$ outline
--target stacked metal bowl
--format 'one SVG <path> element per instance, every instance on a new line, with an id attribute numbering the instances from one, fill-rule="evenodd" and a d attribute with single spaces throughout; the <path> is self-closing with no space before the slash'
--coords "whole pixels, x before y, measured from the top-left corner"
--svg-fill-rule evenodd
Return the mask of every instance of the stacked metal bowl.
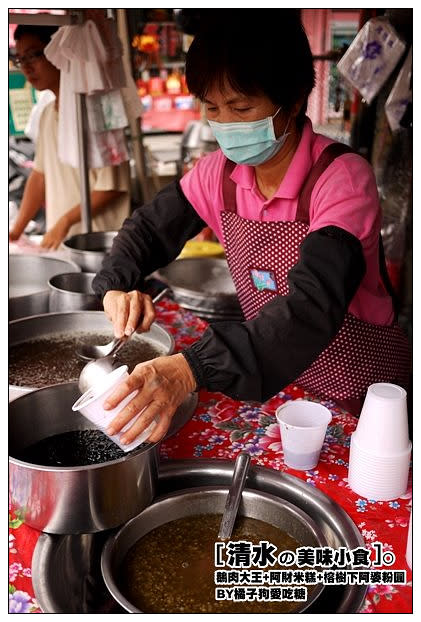
<path id="1" fill-rule="evenodd" d="M 184 308 L 194 313 L 198 316 L 210 322 L 223 320 L 240 321 L 244 319 L 234 284 L 232 280 L 226 260 L 222 258 L 181 258 L 156 272 L 157 276 L 171 287 L 175 301 Z"/>

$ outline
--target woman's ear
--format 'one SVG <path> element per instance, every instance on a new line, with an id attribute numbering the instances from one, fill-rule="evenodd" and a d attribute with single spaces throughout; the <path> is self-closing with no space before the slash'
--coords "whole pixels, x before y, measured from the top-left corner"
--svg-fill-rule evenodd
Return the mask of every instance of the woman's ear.
<path id="1" fill-rule="evenodd" d="M 304 95 L 296 101 L 292 107 L 291 112 L 291 114 L 294 120 L 297 117 L 301 110 L 305 100 L 305 99 Z"/>

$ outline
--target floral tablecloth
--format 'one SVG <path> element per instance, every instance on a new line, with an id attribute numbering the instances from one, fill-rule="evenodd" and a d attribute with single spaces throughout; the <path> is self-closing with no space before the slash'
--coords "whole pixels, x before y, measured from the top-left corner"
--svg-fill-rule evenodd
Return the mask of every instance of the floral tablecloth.
<path id="1" fill-rule="evenodd" d="M 377 502 L 361 498 L 350 490 L 347 481 L 350 436 L 357 424 L 357 420 L 331 402 L 321 402 L 331 410 L 333 417 L 329 427 L 317 469 L 304 472 L 294 471 L 284 465 L 279 429 L 274 414 L 277 407 L 289 399 L 314 399 L 298 387 L 291 385 L 264 404 L 235 401 L 221 394 L 200 391 L 198 406 L 193 417 L 178 434 L 161 445 L 161 459 L 217 459 L 234 460 L 239 451 L 249 452 L 253 464 L 289 473 L 318 488 L 336 501 L 350 516 L 362 534 L 366 548 L 372 548 L 374 542 L 382 542 L 384 550 L 393 552 L 397 558 L 390 570 L 407 570 L 407 585 L 377 584 L 370 587 L 361 613 L 407 613 L 412 611 L 412 574 L 405 560 L 405 555 L 412 497 L 411 482 L 405 495 L 391 502 Z M 25 524 L 20 516 L 11 511 L 9 525 L 9 606 L 12 613 L 40 613 L 33 590 L 31 575 L 31 559 L 39 533 Z M 158 304 L 158 322 L 173 334 L 178 350 L 196 341 L 208 324 L 182 309 L 176 304 L 165 300 Z"/>

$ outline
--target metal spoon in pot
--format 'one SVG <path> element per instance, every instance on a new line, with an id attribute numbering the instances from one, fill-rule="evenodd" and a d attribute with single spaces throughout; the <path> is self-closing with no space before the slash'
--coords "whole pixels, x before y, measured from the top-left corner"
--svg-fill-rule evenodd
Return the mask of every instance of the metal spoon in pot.
<path id="1" fill-rule="evenodd" d="M 221 540 L 226 540 L 231 536 L 242 495 L 250 463 L 250 455 L 242 451 L 237 457 L 235 462 L 233 476 L 230 488 L 229 489 L 225 507 L 220 526 L 218 537 Z"/>
<path id="2" fill-rule="evenodd" d="M 107 357 L 115 356 L 119 350 L 123 347 L 130 337 L 126 335 L 120 338 L 114 338 L 110 343 L 103 345 L 83 345 L 76 349 L 76 355 L 81 359 L 85 361 L 90 361 Z M 169 292 L 169 288 L 164 288 L 159 294 L 154 297 L 152 301 L 155 305 L 163 296 Z"/>

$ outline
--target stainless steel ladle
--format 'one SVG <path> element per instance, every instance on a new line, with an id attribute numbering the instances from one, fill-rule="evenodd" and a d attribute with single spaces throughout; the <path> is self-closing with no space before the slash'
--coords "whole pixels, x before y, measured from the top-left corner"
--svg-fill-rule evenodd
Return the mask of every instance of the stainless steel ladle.
<path id="1" fill-rule="evenodd" d="M 242 451 L 237 457 L 235 462 L 233 476 L 230 488 L 229 489 L 225 507 L 220 526 L 218 537 L 221 540 L 229 539 L 232 533 L 243 491 L 250 463 L 250 455 Z"/>
<path id="2" fill-rule="evenodd" d="M 82 360 L 89 361 L 115 356 L 120 349 L 121 349 L 130 338 L 131 337 L 125 335 L 120 338 L 114 338 L 110 343 L 103 345 L 83 345 L 76 349 L 76 355 Z M 159 294 L 154 297 L 152 301 L 155 305 L 163 296 L 169 292 L 169 288 L 164 288 Z"/>

